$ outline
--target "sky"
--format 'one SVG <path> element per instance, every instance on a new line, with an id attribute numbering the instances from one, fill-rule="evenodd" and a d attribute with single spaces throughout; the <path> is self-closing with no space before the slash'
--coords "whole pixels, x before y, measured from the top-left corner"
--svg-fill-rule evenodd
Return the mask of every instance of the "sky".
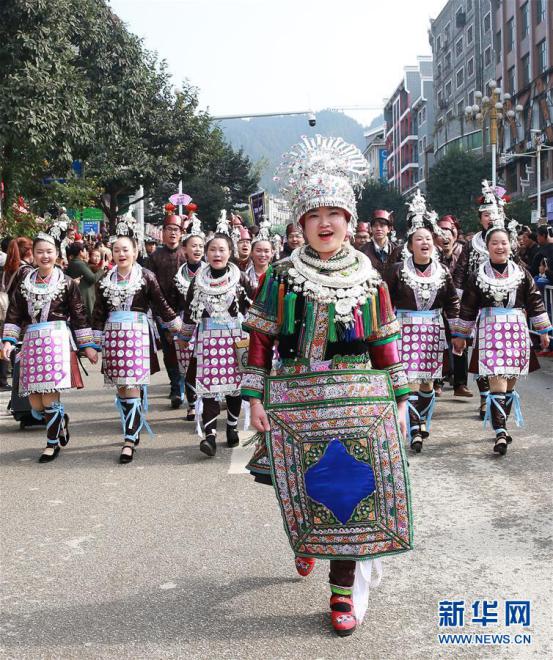
<path id="1" fill-rule="evenodd" d="M 111 0 L 110 5 L 131 31 L 143 38 L 146 46 L 167 61 L 176 86 L 185 78 L 199 89 L 200 106 L 216 116 L 270 112 L 276 113 L 331 108 L 340 109 L 366 125 L 376 116 L 402 79 L 404 65 L 417 65 L 417 55 L 431 55 L 428 39 L 429 19 L 439 14 L 447 0 Z"/>

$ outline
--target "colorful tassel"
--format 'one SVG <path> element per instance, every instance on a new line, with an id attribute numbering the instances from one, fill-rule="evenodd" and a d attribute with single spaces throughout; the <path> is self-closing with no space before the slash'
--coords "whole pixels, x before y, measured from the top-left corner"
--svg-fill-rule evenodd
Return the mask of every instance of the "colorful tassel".
<path id="1" fill-rule="evenodd" d="M 378 317 L 377 300 L 377 296 L 373 295 L 371 298 L 371 311 L 372 331 L 373 333 L 378 331 Z"/>
<path id="2" fill-rule="evenodd" d="M 276 317 L 278 310 L 278 297 L 279 285 L 278 280 L 272 279 L 270 289 L 268 293 L 269 311 L 269 315 L 272 317 Z"/>
<path id="3" fill-rule="evenodd" d="M 289 292 L 285 295 L 284 304 L 284 318 L 282 330 L 283 335 L 293 335 L 295 328 L 295 311 L 297 294 L 293 292 Z"/>
<path id="4" fill-rule="evenodd" d="M 337 342 L 338 340 L 336 329 L 335 314 L 335 304 L 330 302 L 328 310 L 328 324 L 329 322 L 328 341 L 331 342 Z"/>
<path id="5" fill-rule="evenodd" d="M 367 338 L 371 335 L 372 331 L 371 322 L 371 317 L 370 306 L 367 300 L 362 307 L 363 324 L 364 332 L 364 337 Z"/>
<path id="6" fill-rule="evenodd" d="M 379 317 L 383 326 L 387 323 L 387 300 L 388 296 L 386 296 L 386 286 L 381 284 L 378 288 L 378 294 L 379 310 L 380 312 Z"/>
<path id="7" fill-rule="evenodd" d="M 363 334 L 362 317 L 359 306 L 357 306 L 353 311 L 353 326 L 355 335 L 355 339 L 363 339 Z"/>
<path id="8" fill-rule="evenodd" d="M 278 307 L 277 322 L 279 326 L 282 326 L 283 321 L 284 317 L 284 306 L 285 286 L 283 282 L 280 282 L 278 289 Z"/>
<path id="9" fill-rule="evenodd" d="M 262 287 L 259 295 L 259 299 L 260 303 L 265 303 L 268 289 L 272 280 L 272 274 L 273 270 L 271 265 L 269 267 L 264 275 L 264 279 Z"/>

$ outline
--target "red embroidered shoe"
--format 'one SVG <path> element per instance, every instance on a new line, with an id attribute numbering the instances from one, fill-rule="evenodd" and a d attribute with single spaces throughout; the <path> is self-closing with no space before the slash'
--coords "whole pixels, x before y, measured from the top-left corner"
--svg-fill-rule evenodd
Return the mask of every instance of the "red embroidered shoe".
<path id="1" fill-rule="evenodd" d="M 315 558 L 307 558 L 295 556 L 295 562 L 296 570 L 300 576 L 305 577 L 309 575 L 312 571 L 315 565 Z"/>
<path id="2" fill-rule="evenodd" d="M 357 624 L 353 606 L 352 597 L 343 595 L 333 594 L 330 599 L 331 617 L 332 625 L 338 636 L 349 636 L 356 630 Z"/>

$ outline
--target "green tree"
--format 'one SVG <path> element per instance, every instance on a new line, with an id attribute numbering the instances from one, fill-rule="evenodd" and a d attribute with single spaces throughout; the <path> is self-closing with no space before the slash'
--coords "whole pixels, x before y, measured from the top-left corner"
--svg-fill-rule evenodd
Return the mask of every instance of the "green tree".
<path id="1" fill-rule="evenodd" d="M 358 203 L 358 213 L 360 221 L 370 221 L 373 211 L 377 209 L 383 209 L 394 212 L 394 226 L 396 230 L 400 235 L 405 232 L 406 224 L 406 201 L 400 193 L 393 187 L 378 181 L 372 180 L 367 183 L 363 191 L 361 198 Z"/>
<path id="2" fill-rule="evenodd" d="M 508 218 L 517 220 L 520 224 L 530 225 L 531 221 L 531 215 L 533 208 L 533 206 L 528 197 L 524 196 L 513 200 L 505 205 L 505 211 Z"/>
<path id="3" fill-rule="evenodd" d="M 84 73 L 76 64 L 77 50 L 71 37 L 77 28 L 78 18 L 74 10 L 75 0 L 11 0 L 0 4 L 0 175 L 4 185 L 5 209 L 9 214 L 17 194 L 24 194 L 26 186 L 31 179 L 43 176 L 52 164 L 63 170 L 68 169 L 76 145 L 92 138 L 93 127 L 89 115 Z"/>
<path id="4" fill-rule="evenodd" d="M 426 196 L 428 205 L 440 215 L 453 214 L 460 220 L 465 229 L 475 229 L 478 225 L 477 205 L 476 200 L 481 195 L 481 184 L 483 179 L 491 179 L 491 164 L 489 159 L 483 159 L 470 152 L 455 150 L 450 150 L 430 171 L 427 182 L 427 192 Z"/>

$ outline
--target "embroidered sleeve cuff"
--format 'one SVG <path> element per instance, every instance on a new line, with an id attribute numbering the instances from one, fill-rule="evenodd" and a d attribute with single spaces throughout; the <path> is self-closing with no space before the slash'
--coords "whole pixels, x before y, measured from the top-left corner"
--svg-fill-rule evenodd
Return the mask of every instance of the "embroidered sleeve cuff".
<path id="1" fill-rule="evenodd" d="M 529 319 L 534 331 L 540 334 L 544 334 L 549 332 L 553 329 L 548 316 L 547 312 L 543 312 L 545 313 L 540 314 Z"/>
<path id="2" fill-rule="evenodd" d="M 407 376 L 402 363 L 398 362 L 385 368 L 390 377 L 396 400 L 402 399 L 410 390 L 407 379 Z"/>
<path id="3" fill-rule="evenodd" d="M 241 383 L 242 395 L 251 396 L 262 399 L 264 392 L 265 374 L 264 370 L 248 366 L 243 374 Z"/>
<path id="4" fill-rule="evenodd" d="M 173 333 L 177 333 L 182 329 L 183 325 L 182 319 L 178 316 L 172 320 L 166 323 L 164 323 L 164 327 Z"/>
<path id="5" fill-rule="evenodd" d="M 17 342 L 21 333 L 21 327 L 17 325 L 9 323 L 5 323 L 3 331 L 3 341 L 9 341 L 13 343 Z"/>
<path id="6" fill-rule="evenodd" d="M 267 316 L 265 312 L 254 305 L 249 310 L 243 325 L 243 329 L 248 332 L 257 331 L 267 335 L 276 336 L 279 332 L 279 325 L 276 318 L 277 317 Z"/>
<path id="7" fill-rule="evenodd" d="M 95 343 L 100 348 L 97 350 L 102 350 L 102 348 L 104 340 L 104 335 L 103 331 L 94 329 L 93 332 L 93 339 Z"/>
<path id="8" fill-rule="evenodd" d="M 380 341 L 389 337 L 397 338 L 400 333 L 400 329 L 399 322 L 395 319 L 388 323 L 382 325 L 371 334 L 367 339 L 368 342 L 372 344 L 377 341 Z"/>
<path id="9" fill-rule="evenodd" d="M 179 331 L 179 337 L 184 341 L 190 341 L 193 335 L 196 325 L 194 324 L 186 324 L 182 323 L 182 325 Z"/>
<path id="10" fill-rule="evenodd" d="M 75 335 L 76 341 L 78 348 L 82 348 L 88 346 L 94 345 L 93 333 L 91 328 L 82 328 L 74 331 Z"/>
<path id="11" fill-rule="evenodd" d="M 473 335 L 474 329 L 475 329 L 476 321 L 468 321 L 458 318 L 453 320 L 453 321 L 450 325 L 452 336 L 458 337 L 469 338 Z"/>

